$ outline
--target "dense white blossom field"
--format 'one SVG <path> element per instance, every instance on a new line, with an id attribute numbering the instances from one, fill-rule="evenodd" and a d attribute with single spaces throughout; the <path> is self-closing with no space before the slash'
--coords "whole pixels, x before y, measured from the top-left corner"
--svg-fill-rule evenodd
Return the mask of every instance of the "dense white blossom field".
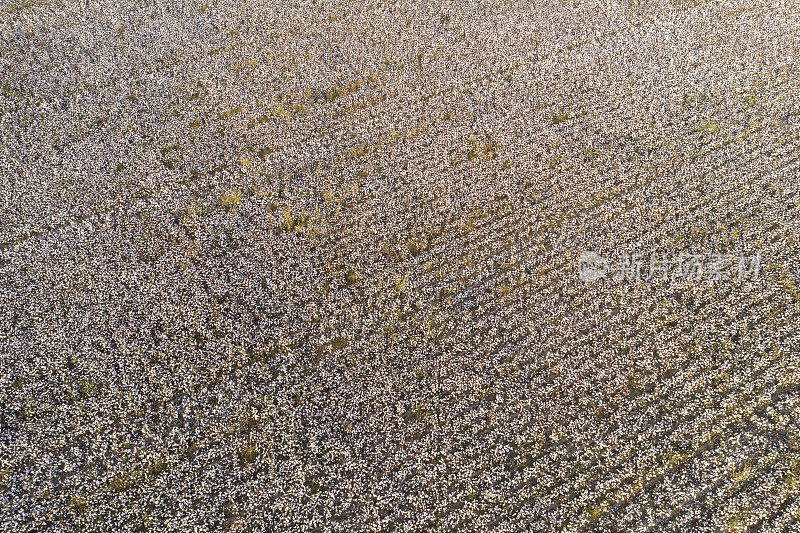
<path id="1" fill-rule="evenodd" d="M 800 519 L 800 5 L 790 0 L 390 0 L 200 0 L 196 1 L 0 0 L 0 530 L 14 531 L 798 531 Z M 678 264 L 638 275 L 582 277 L 580 257 L 653 257 L 750 258 L 745 269 L 714 277 Z"/>

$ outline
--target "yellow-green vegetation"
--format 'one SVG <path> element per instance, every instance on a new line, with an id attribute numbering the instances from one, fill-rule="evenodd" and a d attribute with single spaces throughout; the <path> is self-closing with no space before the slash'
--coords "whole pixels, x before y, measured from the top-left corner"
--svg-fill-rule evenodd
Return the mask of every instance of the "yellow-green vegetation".
<path id="1" fill-rule="evenodd" d="M 69 508 L 70 508 L 75 512 L 79 514 L 85 512 L 88 506 L 86 501 L 84 498 L 76 496 L 71 496 L 67 504 Z"/>
<path id="2" fill-rule="evenodd" d="M 82 380 L 78 388 L 78 395 L 83 399 L 88 399 L 96 395 L 98 390 L 97 384 L 90 382 L 86 380 Z"/>
<path id="3" fill-rule="evenodd" d="M 600 518 L 605 512 L 607 505 L 606 501 L 591 509 L 589 513 L 589 519 L 594 521 Z"/>
<path id="4" fill-rule="evenodd" d="M 241 192 L 237 191 L 231 191 L 219 197 L 219 205 L 227 211 L 236 210 L 241 204 L 242 200 L 242 196 Z"/>
<path id="5" fill-rule="evenodd" d="M 361 82 L 357 80 L 346 84 L 330 88 L 325 94 L 325 101 L 331 102 L 341 97 L 355 93 L 361 88 Z"/>
<path id="6" fill-rule="evenodd" d="M 251 464 L 255 462 L 258 457 L 258 451 L 257 446 L 254 444 L 241 449 L 238 453 L 238 457 L 241 463 L 246 464 Z"/>
<path id="7" fill-rule="evenodd" d="M 331 348 L 335 350 L 339 350 L 343 349 L 349 345 L 349 339 L 345 337 L 335 337 L 331 342 Z"/>
<path id="8" fill-rule="evenodd" d="M 280 230 L 288 232 L 297 231 L 306 226 L 310 220 L 310 216 L 304 213 L 296 214 L 289 208 L 286 208 L 284 212 L 283 221 L 279 228 Z"/>
<path id="9" fill-rule="evenodd" d="M 704 132 L 715 133 L 719 131 L 719 125 L 710 121 L 704 121 L 697 127 L 696 132 Z"/>
<path id="10" fill-rule="evenodd" d="M 354 270 L 351 270 L 345 274 L 344 278 L 345 284 L 349 285 L 353 285 L 358 281 L 360 276 L 358 272 Z"/>
<path id="11" fill-rule="evenodd" d="M 317 480 L 313 478 L 309 478 L 305 480 L 304 484 L 308 491 L 309 495 L 314 495 L 322 491 L 326 490 L 326 487 Z"/>
<path id="12" fill-rule="evenodd" d="M 237 107 L 235 108 L 229 109 L 222 112 L 219 115 L 221 119 L 225 119 L 230 118 L 243 112 L 243 108 L 241 107 Z"/>
<path id="13" fill-rule="evenodd" d="M 408 283 L 408 274 L 405 274 L 401 276 L 396 276 L 394 280 L 394 284 L 395 290 L 399 293 L 404 293 L 407 291 Z"/>
<path id="14" fill-rule="evenodd" d="M 109 489 L 115 493 L 124 492 L 136 487 L 145 479 L 144 471 L 139 470 L 135 470 L 121 473 L 114 477 L 110 484 Z"/>
<path id="15" fill-rule="evenodd" d="M 406 423 L 417 423 L 423 421 L 430 413 L 430 409 L 426 406 L 416 406 L 418 407 L 410 408 L 405 411 L 402 416 Z"/>
<path id="16" fill-rule="evenodd" d="M 800 456 L 795 455 L 787 457 L 788 466 L 786 475 L 784 480 L 791 490 L 800 489 Z"/>
<path id="17" fill-rule="evenodd" d="M 149 466 L 147 471 L 148 475 L 152 478 L 156 477 L 160 475 L 168 470 L 169 466 L 168 462 L 166 458 L 162 458 L 155 461 Z"/>

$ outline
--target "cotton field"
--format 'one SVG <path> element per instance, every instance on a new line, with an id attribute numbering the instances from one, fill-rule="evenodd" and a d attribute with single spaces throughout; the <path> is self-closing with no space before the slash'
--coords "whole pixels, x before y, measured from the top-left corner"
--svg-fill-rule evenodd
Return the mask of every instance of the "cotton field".
<path id="1" fill-rule="evenodd" d="M 0 527 L 4 531 L 710 531 L 797 531 L 800 520 L 800 6 L 787 0 L 506 0 L 433 2 L 208 0 L 188 1 L 2 0 L 0 12 Z"/>

